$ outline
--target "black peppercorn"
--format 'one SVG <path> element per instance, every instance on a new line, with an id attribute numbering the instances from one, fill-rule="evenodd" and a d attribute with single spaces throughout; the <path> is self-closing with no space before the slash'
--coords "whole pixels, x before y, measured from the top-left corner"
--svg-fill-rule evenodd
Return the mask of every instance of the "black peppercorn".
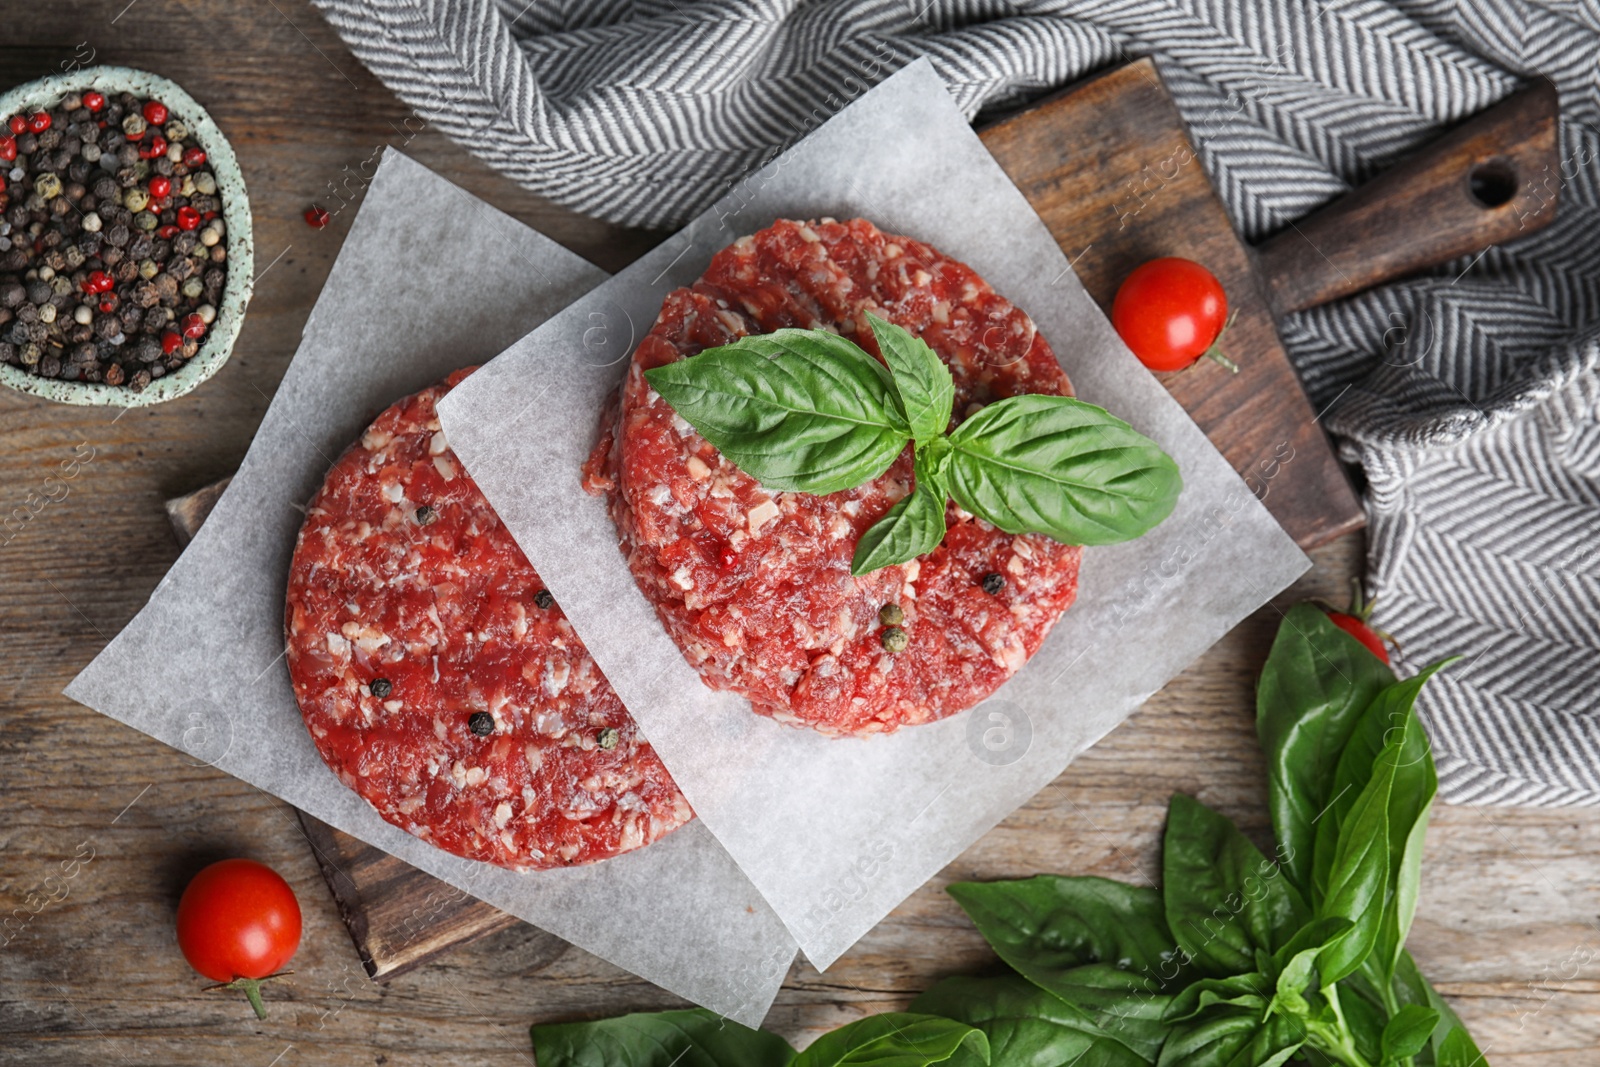
<path id="1" fill-rule="evenodd" d="M 378 678 L 373 680 L 369 684 L 369 689 L 371 693 L 375 698 L 382 699 L 387 698 L 390 694 L 392 690 L 392 684 L 387 678 Z"/>
<path id="2" fill-rule="evenodd" d="M 415 511 L 414 516 L 415 520 L 419 526 L 429 526 L 436 522 L 438 517 L 435 509 L 428 505 L 421 505 Z"/>
<path id="3" fill-rule="evenodd" d="M 468 727 L 473 734 L 482 737 L 492 734 L 495 728 L 495 722 L 493 716 L 485 711 L 477 711 L 470 715 L 468 721 Z"/>
<path id="4" fill-rule="evenodd" d="M 178 367 L 201 347 L 199 339 L 185 338 L 180 350 L 162 351 L 162 332 L 206 302 L 220 307 L 227 263 L 225 248 L 201 247 L 201 235 L 190 231 L 160 236 L 161 225 L 175 223 L 179 208 L 221 212 L 215 176 L 203 161 L 178 165 L 167 153 L 141 159 L 142 143 L 128 138 L 122 120 L 145 123 L 142 97 L 125 92 L 91 113 L 76 94 L 66 94 L 58 107 L 45 109 L 52 122 L 46 130 L 16 134 L 14 163 L 0 171 L 0 316 L 0 343 L 10 346 L 0 359 L 24 366 L 29 373 L 140 389 Z M 174 152 L 203 151 L 182 122 L 163 124 Z M 148 183 L 157 176 L 170 179 L 162 197 L 152 201 Z"/>
<path id="5" fill-rule="evenodd" d="M 1002 591 L 1006 583 L 1005 577 L 997 572 L 991 572 L 984 575 L 981 581 L 982 590 L 991 595 L 995 595 Z"/>
<path id="6" fill-rule="evenodd" d="M 540 589 L 534 596 L 534 602 L 537 607 L 543 610 L 549 608 L 555 603 L 555 599 L 552 593 L 547 589 Z"/>

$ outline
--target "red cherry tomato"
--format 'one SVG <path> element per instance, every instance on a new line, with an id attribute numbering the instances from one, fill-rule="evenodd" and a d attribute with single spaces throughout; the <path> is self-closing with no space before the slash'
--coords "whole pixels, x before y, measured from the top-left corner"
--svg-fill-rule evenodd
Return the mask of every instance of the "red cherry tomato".
<path id="1" fill-rule="evenodd" d="M 1390 657 L 1384 641 L 1364 620 L 1354 615 L 1330 611 L 1327 617 L 1339 628 L 1354 637 L 1385 664 L 1390 664 Z"/>
<path id="2" fill-rule="evenodd" d="M 1224 328 L 1229 308 L 1223 286 L 1208 269 L 1190 260 L 1176 257 L 1163 257 L 1141 264 L 1125 280 L 1117 292 L 1112 309 L 1112 323 L 1126 344 L 1145 365 L 1154 371 L 1176 371 L 1189 366 L 1209 350 Z"/>
<path id="3" fill-rule="evenodd" d="M 181 898 L 177 912 L 177 940 L 190 965 L 203 976 L 245 991 L 259 1017 L 266 1017 L 259 996 L 259 981 L 275 974 L 295 953 L 301 937 L 301 913 L 293 891 L 280 875 L 261 863 L 246 859 L 227 859 L 206 867 L 192 879 Z"/>

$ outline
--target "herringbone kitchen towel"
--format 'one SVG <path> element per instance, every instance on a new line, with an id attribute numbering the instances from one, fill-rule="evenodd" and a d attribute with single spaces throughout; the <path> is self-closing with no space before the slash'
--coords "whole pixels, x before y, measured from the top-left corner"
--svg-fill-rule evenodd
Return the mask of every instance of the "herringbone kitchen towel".
<path id="1" fill-rule="evenodd" d="M 623 223 L 669 227 L 703 207 L 734 181 L 914 56 L 928 55 L 969 115 L 1006 107 L 1128 56 L 1154 54 L 1193 131 L 1203 163 L 1244 235 L 1257 240 L 1343 191 L 1452 123 L 1497 101 L 1526 77 L 1550 77 L 1562 95 L 1560 221 L 1539 233 L 1416 279 L 1296 316 L 1284 324 L 1285 339 L 1319 408 L 1332 403 L 1329 424 L 1368 473 L 1372 588 L 1381 596 L 1380 623 L 1405 635 L 1410 666 L 1456 651 L 1468 657 L 1424 697 L 1448 800 L 1541 803 L 1600 803 L 1600 157 L 1600 0 L 794 0 L 317 0 L 356 54 L 423 117 L 529 188 L 578 210 Z"/>

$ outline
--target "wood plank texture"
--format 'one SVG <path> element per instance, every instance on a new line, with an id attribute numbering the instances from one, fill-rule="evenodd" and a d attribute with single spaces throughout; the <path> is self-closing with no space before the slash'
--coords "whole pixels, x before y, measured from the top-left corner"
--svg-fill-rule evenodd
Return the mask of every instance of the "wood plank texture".
<path id="1" fill-rule="evenodd" d="M 88 37 L 100 62 L 127 62 L 177 79 L 205 104 L 239 150 L 255 208 L 261 277 L 234 358 L 217 378 L 173 403 L 123 413 L 70 408 L 0 394 L 0 513 L 25 510 L 0 536 L 0 1065 L 59 1067 L 93 1064 L 528 1067 L 528 1024 L 680 1005 L 671 995 L 518 922 L 381 984 L 369 981 L 291 807 L 59 696 L 63 686 L 142 605 L 178 554 L 163 502 L 234 471 L 282 375 L 353 212 L 328 192 L 331 184 L 358 200 L 360 164 L 387 142 L 611 270 L 637 258 L 657 237 L 617 230 L 552 207 L 502 179 L 424 125 L 357 64 L 306 0 L 240 5 L 207 0 L 112 0 L 106 3 L 12 5 L 0 51 L 0 85 L 57 70 Z M 1360 536 L 1344 536 L 1313 553 L 1317 567 L 1291 591 L 1241 625 L 1054 782 L 906 901 L 826 974 L 796 963 L 766 1025 L 800 1043 L 871 1011 L 901 1007 L 943 975 L 992 969 L 997 962 L 942 889 L 951 879 L 1011 877 L 1049 870 L 1150 881 L 1168 793 L 1183 789 L 1237 818 L 1259 840 L 1266 832 L 1262 769 L 1252 730 L 1252 687 L 1281 608 L 1309 594 L 1339 599 L 1362 561 Z M 1600 812 L 1443 808 L 1430 831 L 1413 951 L 1478 1036 L 1496 1067 L 1590 1067 L 1600 1040 Z M 253 855 L 285 873 L 305 908 L 305 934 L 292 979 L 268 995 L 269 1020 L 257 1022 L 242 1002 L 206 994 L 173 945 L 172 918 L 181 887 L 205 862 L 228 855 Z M 317 198 L 338 211 L 329 230 L 307 230 L 299 213 Z M 62 462 L 84 454 L 61 495 Z"/>

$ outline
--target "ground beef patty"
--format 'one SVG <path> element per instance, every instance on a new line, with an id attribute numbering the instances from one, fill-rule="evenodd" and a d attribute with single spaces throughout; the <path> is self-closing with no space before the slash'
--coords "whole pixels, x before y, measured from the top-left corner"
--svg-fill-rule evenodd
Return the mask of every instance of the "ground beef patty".
<path id="1" fill-rule="evenodd" d="M 472 371 L 469 367 L 385 410 L 338 461 L 309 507 L 291 565 L 287 602 L 288 665 L 297 699 L 311 736 L 328 765 L 388 821 L 451 853 L 516 869 L 538 869 L 594 862 L 648 844 L 693 818 L 688 804 L 517 545 L 444 440 L 435 411 L 436 401 Z"/>
<path id="2" fill-rule="evenodd" d="M 719 252 L 699 282 L 668 294 L 656 323 L 634 354 L 619 400 L 602 420 L 601 438 L 584 471 L 588 490 L 606 493 L 630 569 L 674 639 L 709 686 L 745 694 L 759 713 L 839 735 L 883 732 L 952 715 L 982 700 L 1025 663 L 1075 597 L 1081 551 L 1038 535 L 1010 536 L 950 505 L 948 536 L 935 551 L 915 561 L 852 578 L 849 567 L 859 537 L 914 486 L 910 448 L 880 477 L 862 487 L 821 497 L 792 492 L 770 493 L 726 461 L 651 389 L 641 372 L 746 336 L 792 327 L 832 329 L 877 354 L 865 316 L 868 311 L 919 334 L 951 368 L 955 383 L 955 422 L 991 401 L 1026 392 L 1069 395 L 1069 381 L 1031 320 L 968 268 L 920 242 L 881 233 L 867 221 L 780 222 Z M 884 651 L 879 610 L 891 602 L 902 607 L 909 646 L 897 655 Z"/>

